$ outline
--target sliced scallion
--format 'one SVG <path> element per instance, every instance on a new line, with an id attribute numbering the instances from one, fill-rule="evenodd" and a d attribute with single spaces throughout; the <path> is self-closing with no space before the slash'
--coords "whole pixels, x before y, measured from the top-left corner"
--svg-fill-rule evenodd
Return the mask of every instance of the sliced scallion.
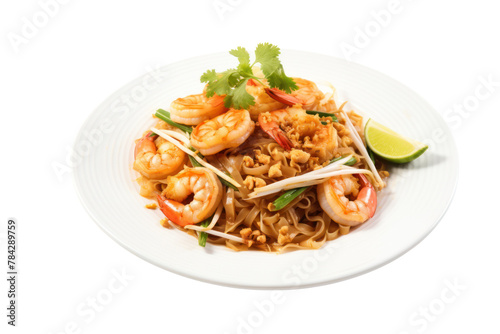
<path id="1" fill-rule="evenodd" d="M 192 130 L 193 130 L 192 127 L 180 124 L 175 122 L 171 119 L 170 114 L 169 112 L 162 109 L 158 109 L 155 114 L 156 117 L 162 120 L 171 125 L 180 129 L 185 132 L 187 132 L 191 134 Z"/>
<path id="2" fill-rule="evenodd" d="M 205 232 L 198 232 L 198 242 L 200 246 L 205 247 L 208 236 L 209 235 Z M 201 223 L 200 226 L 205 227 L 209 226 L 210 224 L 211 218 L 209 218 Z"/>
<path id="3" fill-rule="evenodd" d="M 324 112 L 318 111 L 306 110 L 306 113 L 312 115 L 317 115 L 320 117 L 327 117 L 331 118 L 333 122 L 338 122 L 338 119 L 335 114 L 331 113 Z"/>

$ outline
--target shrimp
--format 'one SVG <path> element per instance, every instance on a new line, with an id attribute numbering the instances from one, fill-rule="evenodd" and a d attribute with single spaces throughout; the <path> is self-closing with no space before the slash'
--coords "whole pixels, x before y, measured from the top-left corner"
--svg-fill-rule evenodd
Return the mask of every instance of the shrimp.
<path id="1" fill-rule="evenodd" d="M 317 194 L 319 203 L 322 209 L 327 213 L 330 218 L 339 224 L 353 226 L 363 223 L 374 215 L 377 207 L 377 195 L 374 187 L 363 174 L 355 174 L 354 176 L 348 175 L 335 176 L 317 186 Z M 356 200 L 350 200 L 347 196 L 354 196 Z M 359 179 L 359 185 L 355 178 Z"/>
<path id="2" fill-rule="evenodd" d="M 251 119 L 248 110 L 236 110 L 232 109 L 227 112 L 214 118 L 198 124 L 191 134 L 191 145 L 203 155 L 213 155 L 227 148 L 239 147 L 253 132 L 255 127 L 254 123 Z"/>
<path id="3" fill-rule="evenodd" d="M 325 102 L 325 94 L 320 90 L 314 82 L 299 78 L 293 78 L 298 87 L 298 89 L 289 94 L 286 93 L 276 88 L 266 88 L 267 94 L 274 99 L 286 105 L 291 106 L 298 104 L 302 105 L 306 110 L 327 111 L 336 110 L 334 99 L 329 99 Z"/>
<path id="4" fill-rule="evenodd" d="M 163 179 L 169 175 L 175 174 L 181 170 L 183 165 L 186 161 L 186 154 L 175 145 L 156 135 L 152 135 L 152 132 L 147 132 L 142 138 L 137 141 L 134 154 L 135 158 L 133 168 L 148 179 Z"/>
<path id="5" fill-rule="evenodd" d="M 306 114 L 305 110 L 297 106 L 295 107 L 259 114 L 259 126 L 274 139 L 281 146 L 288 151 L 292 148 L 299 148 L 319 158 L 322 162 L 333 158 L 335 151 L 338 146 L 337 137 L 337 132 L 332 124 L 322 124 L 318 116 Z"/>
<path id="6" fill-rule="evenodd" d="M 160 209 L 170 221 L 180 226 L 192 225 L 201 222 L 211 216 L 217 208 L 222 198 L 223 192 L 222 184 L 213 172 L 205 168 L 196 167 L 185 169 L 175 176 L 169 176 L 167 180 L 167 186 L 163 191 L 161 195 L 156 195 Z M 187 204 L 182 203 L 192 195 L 192 201 Z"/>
<path id="7" fill-rule="evenodd" d="M 285 132 L 281 129 L 280 124 L 284 123 L 285 117 L 289 116 L 289 112 L 285 109 L 281 109 L 270 112 L 260 113 L 258 118 L 259 126 L 270 136 L 282 147 L 289 152 L 294 146 L 293 144 L 287 136 Z"/>
<path id="8" fill-rule="evenodd" d="M 202 94 L 190 95 L 183 98 L 179 98 L 171 103 L 170 109 L 171 119 L 176 122 L 188 125 L 196 125 L 205 120 L 212 118 L 221 114 L 228 110 L 224 105 L 224 96 L 215 95 L 207 99 L 205 89 Z"/>
<path id="9" fill-rule="evenodd" d="M 254 105 L 249 106 L 247 110 L 249 111 L 252 120 L 256 121 L 260 113 L 282 109 L 285 105 L 273 98 L 268 94 L 266 92 L 264 86 L 251 79 L 247 82 L 246 91 L 254 97 L 255 103 Z"/>

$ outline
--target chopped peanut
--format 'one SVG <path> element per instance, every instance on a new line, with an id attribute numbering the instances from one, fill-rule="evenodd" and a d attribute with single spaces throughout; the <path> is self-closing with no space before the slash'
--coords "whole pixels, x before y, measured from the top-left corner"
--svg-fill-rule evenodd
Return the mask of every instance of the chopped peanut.
<path id="1" fill-rule="evenodd" d="M 266 236 L 262 234 L 260 230 L 256 230 L 252 231 L 251 228 L 245 228 L 240 231 L 240 232 L 241 237 L 242 235 L 243 241 L 248 247 L 251 247 L 255 242 L 260 243 L 265 243 L 266 241 Z"/>
<path id="2" fill-rule="evenodd" d="M 258 188 L 266 186 L 266 182 L 262 179 L 257 177 L 254 177 L 255 184 L 255 188 Z"/>
<path id="3" fill-rule="evenodd" d="M 147 205 L 146 203 L 145 208 L 149 209 L 153 209 L 153 210 L 157 208 L 157 204 L 153 202 L 148 204 Z"/>
<path id="4" fill-rule="evenodd" d="M 271 157 L 268 155 L 264 154 L 260 154 L 256 156 L 257 160 L 262 164 L 269 164 L 271 160 Z"/>
<path id="5" fill-rule="evenodd" d="M 245 179 L 243 183 L 244 183 L 245 186 L 250 190 L 252 190 L 254 187 L 254 178 L 252 176 L 248 175 Z"/>
<path id="6" fill-rule="evenodd" d="M 256 177 L 252 177 L 254 176 L 247 175 L 244 181 L 243 182 L 246 187 L 250 190 L 253 190 L 251 189 L 262 187 L 266 185 L 266 183 L 263 179 Z"/>
<path id="7" fill-rule="evenodd" d="M 243 158 L 243 164 L 247 167 L 254 167 L 254 161 L 250 156 L 246 156 L 246 154 Z"/>
<path id="8" fill-rule="evenodd" d="M 251 228 L 245 228 L 240 231 L 240 236 L 241 234 L 242 238 L 247 238 L 251 235 L 252 231 Z"/>
<path id="9" fill-rule="evenodd" d="M 271 178 L 277 177 L 281 177 L 283 175 L 281 169 L 281 162 L 279 162 L 271 166 L 268 172 L 268 176 Z"/>
<path id="10" fill-rule="evenodd" d="M 164 228 L 172 228 L 172 227 L 168 221 L 168 220 L 169 219 L 165 218 L 161 220 L 160 223 Z"/>
<path id="11" fill-rule="evenodd" d="M 280 228 L 278 238 L 278 243 L 281 245 L 283 245 L 292 241 L 292 239 L 288 233 L 288 226 L 284 226 Z"/>

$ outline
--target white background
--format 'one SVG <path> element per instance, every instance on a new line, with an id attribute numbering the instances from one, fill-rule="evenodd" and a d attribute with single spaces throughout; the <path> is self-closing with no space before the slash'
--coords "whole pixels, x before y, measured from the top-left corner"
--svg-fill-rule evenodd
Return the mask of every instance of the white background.
<path id="1" fill-rule="evenodd" d="M 490 0 L 460 1 L 402 0 L 380 26 L 373 15 L 392 8 L 389 0 L 363 1 L 281 1 L 247 0 L 163 1 L 73 0 L 59 6 L 45 23 L 40 3 L 33 0 L 24 0 L 0 4 L 1 48 L 1 197 L 1 268 L 5 268 L 5 227 L 8 216 L 19 221 L 19 291 L 18 328 L 6 326 L 6 280 L 0 284 L 1 332 L 16 333 L 282 333 L 286 332 L 357 333 L 491 333 L 500 331 L 498 320 L 500 293 L 498 263 L 500 226 L 497 164 L 500 91 L 499 8 Z M 304 50 L 342 57 L 350 56 L 341 49 L 348 44 L 357 48 L 350 59 L 392 76 L 420 94 L 445 116 L 452 130 L 460 153 L 460 178 L 455 198 L 443 220 L 423 242 L 402 257 L 380 269 L 347 281 L 322 287 L 285 292 L 278 304 L 264 312 L 255 305 L 270 300 L 271 292 L 234 289 L 201 283 L 164 271 L 132 255 L 109 238 L 93 223 L 78 201 L 69 172 L 59 180 L 51 164 L 63 161 L 81 124 L 97 105 L 121 86 L 155 67 L 202 54 L 225 51 L 240 45 L 250 50 L 265 40 L 284 48 Z M 34 16 L 43 27 L 17 45 L 11 41 Z M 487 97 L 474 98 L 477 89 L 486 95 L 480 79 L 490 77 L 497 85 Z M 96 296 L 109 297 L 101 311 L 91 311 L 87 303 Z M 124 271 L 132 278 L 123 284 L 114 281 L 114 272 Z M 372 36 L 361 44 L 359 31 L 367 29 Z M 454 292 L 447 286 L 458 285 Z"/>

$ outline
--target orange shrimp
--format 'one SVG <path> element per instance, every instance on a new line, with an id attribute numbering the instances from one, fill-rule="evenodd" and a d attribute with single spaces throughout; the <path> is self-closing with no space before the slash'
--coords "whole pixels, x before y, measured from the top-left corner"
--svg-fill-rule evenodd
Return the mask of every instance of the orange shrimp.
<path id="1" fill-rule="evenodd" d="M 280 128 L 280 124 L 284 122 L 285 117 L 289 116 L 289 110 L 283 109 L 273 111 L 264 113 L 260 113 L 258 117 L 259 126 L 269 135 L 282 147 L 289 152 L 294 146 L 284 131 Z"/>
<path id="2" fill-rule="evenodd" d="M 314 115 L 308 115 L 305 110 L 298 106 L 288 108 L 259 114 L 259 126 L 276 141 L 281 146 L 288 151 L 297 146 L 296 145 L 302 146 L 301 149 L 307 151 L 312 155 L 318 157 L 322 161 L 331 160 L 334 156 L 335 150 L 338 146 L 336 129 L 330 124 L 322 124 L 319 118 Z M 307 147 L 297 141 L 309 142 Z M 295 138 L 289 138 L 287 134 L 293 133 Z M 287 133 L 280 127 L 286 126 Z"/>
<path id="3" fill-rule="evenodd" d="M 267 89 L 263 85 L 259 83 L 254 80 L 250 79 L 247 83 L 246 89 L 248 93 L 254 97 L 255 105 L 250 105 L 247 109 L 250 114 L 251 119 L 257 122 L 258 115 L 264 112 L 277 110 L 285 107 L 285 105 L 273 98 L 267 93 Z"/>
<path id="4" fill-rule="evenodd" d="M 254 132 L 255 124 L 251 119 L 248 110 L 238 110 L 230 109 L 229 111 L 214 118 L 204 121 L 196 126 L 191 135 L 191 145 L 203 155 L 213 155 L 227 148 L 238 147 Z"/>
<path id="5" fill-rule="evenodd" d="M 152 132 L 147 132 L 142 138 L 138 140 L 135 147 L 134 156 L 135 158 L 133 166 L 134 169 L 144 176 L 150 179 L 162 179 L 178 172 L 186 161 L 186 154 L 175 145 L 156 135 L 152 135 Z"/>
<path id="6" fill-rule="evenodd" d="M 196 125 L 204 121 L 220 115 L 228 110 L 224 104 L 224 96 L 215 95 L 209 98 L 207 98 L 205 91 L 201 94 L 191 95 L 183 98 L 179 98 L 171 103 L 170 112 L 172 120 L 179 123 L 189 125 Z"/>
<path id="7" fill-rule="evenodd" d="M 299 78 L 293 78 L 298 87 L 298 89 L 288 94 L 276 88 L 266 88 L 266 92 L 271 98 L 288 106 L 292 106 L 298 104 L 302 105 L 305 110 L 328 111 L 336 109 L 335 103 L 333 99 L 325 99 L 325 95 L 317 86 L 314 82 Z"/>
<path id="8" fill-rule="evenodd" d="M 160 209 L 170 221 L 180 226 L 192 225 L 201 222 L 211 216 L 217 208 L 222 198 L 223 186 L 215 174 L 207 168 L 196 167 L 185 169 L 175 176 L 169 176 L 167 180 L 168 186 L 163 190 L 162 195 L 156 195 Z M 188 203 L 184 203 L 191 195 L 193 199 Z"/>
<path id="9" fill-rule="evenodd" d="M 317 194 L 319 203 L 322 209 L 327 213 L 330 218 L 339 224 L 351 226 L 355 226 L 365 222 L 375 214 L 377 203 L 377 195 L 374 187 L 363 174 L 354 174 L 353 176 L 349 175 L 345 175 L 335 176 L 317 186 Z M 355 196 L 355 200 L 350 200 L 347 196 Z M 355 179 L 355 178 L 359 180 L 359 186 Z"/>

